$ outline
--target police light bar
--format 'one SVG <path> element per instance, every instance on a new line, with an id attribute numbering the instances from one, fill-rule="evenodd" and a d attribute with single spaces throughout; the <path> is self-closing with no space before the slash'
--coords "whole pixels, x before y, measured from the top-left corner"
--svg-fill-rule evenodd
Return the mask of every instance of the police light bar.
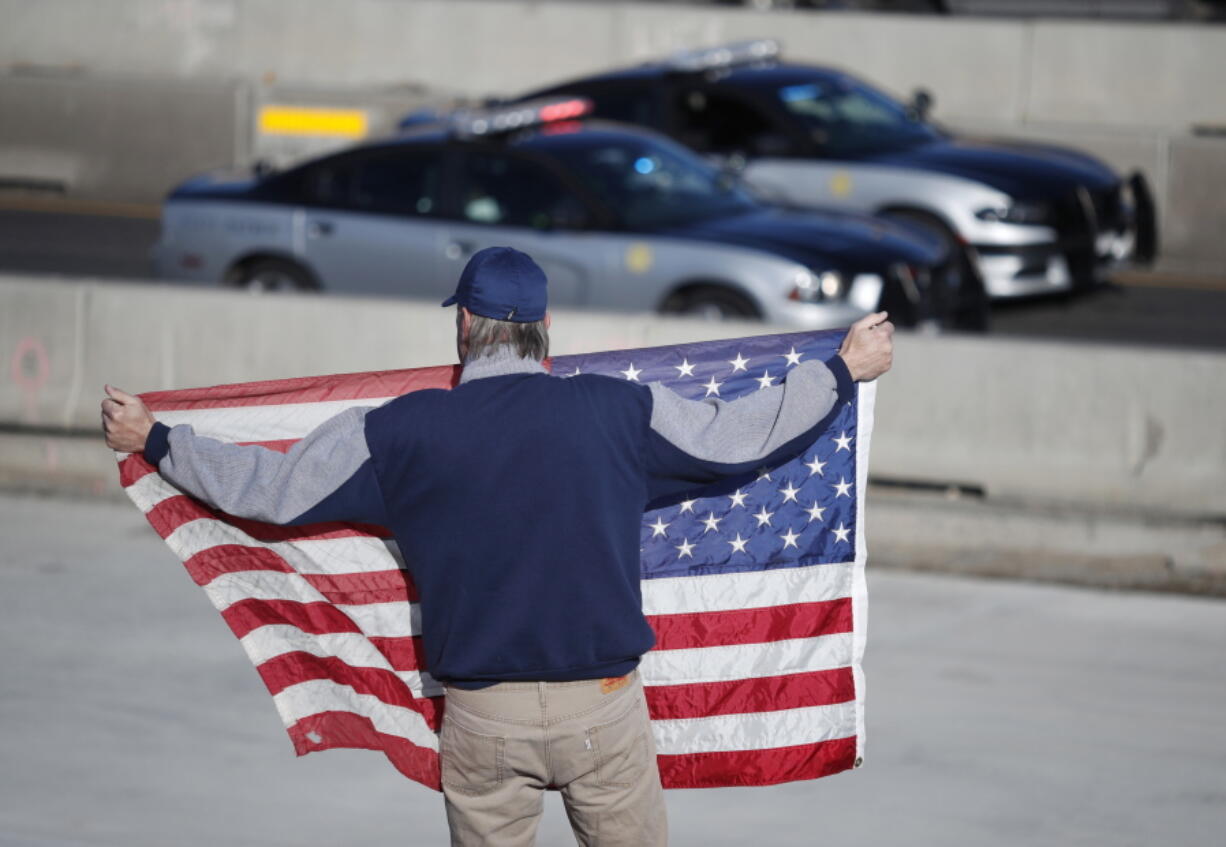
<path id="1" fill-rule="evenodd" d="M 455 115 L 451 121 L 452 129 L 458 134 L 466 136 L 492 135 L 555 122 L 580 118 L 593 110 L 592 102 L 586 98 L 573 98 L 544 99 L 502 107 L 463 112 Z"/>
<path id="2" fill-rule="evenodd" d="M 680 51 L 669 56 L 662 64 L 674 71 L 691 73 L 770 61 L 778 58 L 781 51 L 781 43 L 772 39 L 761 39 L 757 40 L 737 42 L 715 47 Z"/>

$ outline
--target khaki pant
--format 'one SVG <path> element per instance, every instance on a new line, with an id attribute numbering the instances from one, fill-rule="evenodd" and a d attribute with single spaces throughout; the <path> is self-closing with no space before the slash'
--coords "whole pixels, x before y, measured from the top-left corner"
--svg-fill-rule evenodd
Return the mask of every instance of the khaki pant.
<path id="1" fill-rule="evenodd" d="M 652 847 L 666 844 L 666 815 L 647 710 L 638 672 L 624 678 L 570 682 L 511 682 L 476 690 L 447 687 L 444 721 L 440 739 L 443 788 L 453 845 L 515 847 L 534 844 L 546 788 L 558 788 L 578 842 L 585 847 Z"/>

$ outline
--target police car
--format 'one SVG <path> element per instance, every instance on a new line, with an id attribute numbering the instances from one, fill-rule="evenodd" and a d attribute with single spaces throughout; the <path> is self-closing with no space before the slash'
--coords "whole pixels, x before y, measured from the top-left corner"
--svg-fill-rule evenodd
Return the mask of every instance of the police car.
<path id="1" fill-rule="evenodd" d="M 912 104 L 903 104 L 849 74 L 828 68 L 782 62 L 777 41 L 755 41 L 675 54 L 665 60 L 570 82 L 533 93 L 529 97 L 570 95 L 590 98 L 597 116 L 654 127 L 702 154 L 743 162 L 745 181 L 783 203 L 888 215 L 928 229 L 949 244 L 968 244 L 990 295 L 999 298 L 1091 287 L 1119 262 L 1150 262 L 1156 249 L 1153 204 L 1144 177 L 1137 173 L 1126 181 L 1093 157 L 1058 147 L 1017 142 L 975 141 L 949 134 L 925 119 L 932 98 L 920 91 Z"/>
<path id="2" fill-rule="evenodd" d="M 511 245 L 532 255 L 547 272 L 554 307 L 582 307 L 751 318 L 804 328 L 842 327 L 883 305 L 903 322 L 958 323 L 964 281 L 949 264 L 939 241 L 866 216 L 785 210 L 764 205 L 695 154 L 654 132 L 584 119 L 591 102 L 573 98 L 451 114 L 444 121 L 318 158 L 281 173 L 210 174 L 190 180 L 172 191 L 164 203 L 161 238 L 153 254 L 158 277 L 216 281 L 253 291 L 320 290 L 442 299 L 451 292 L 460 270 L 472 253 L 491 245 Z"/>

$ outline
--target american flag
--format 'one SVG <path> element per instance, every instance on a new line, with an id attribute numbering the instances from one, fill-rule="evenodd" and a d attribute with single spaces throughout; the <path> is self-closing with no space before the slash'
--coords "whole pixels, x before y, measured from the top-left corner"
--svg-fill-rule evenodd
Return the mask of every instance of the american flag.
<path id="1" fill-rule="evenodd" d="M 665 788 L 771 784 L 826 776 L 859 765 L 864 743 L 862 659 L 866 618 L 864 501 L 875 386 L 859 383 L 857 396 L 836 413 L 828 430 L 790 462 L 687 494 L 681 501 L 650 504 L 641 524 L 642 603 L 658 642 L 640 664 Z M 404 775 L 439 790 L 438 734 L 444 707 L 443 691 L 424 665 L 414 588 L 393 541 L 382 527 L 336 523 L 284 528 L 235 518 L 202 505 L 168 484 L 139 454 L 120 456 L 121 484 L 225 619 L 266 684 L 299 755 L 340 746 L 381 750 Z M 191 423 L 200 435 L 284 451 L 314 427 L 349 406 L 372 406 L 413 390 L 455 386 L 460 367 L 440 367 L 248 383 L 141 395 L 161 422 Z M 588 372 L 645 383 L 660 382 L 686 397 L 733 399 L 781 382 L 800 361 L 827 358 L 838 349 L 842 331 L 777 335 L 561 357 L 548 363 L 557 377 Z"/>

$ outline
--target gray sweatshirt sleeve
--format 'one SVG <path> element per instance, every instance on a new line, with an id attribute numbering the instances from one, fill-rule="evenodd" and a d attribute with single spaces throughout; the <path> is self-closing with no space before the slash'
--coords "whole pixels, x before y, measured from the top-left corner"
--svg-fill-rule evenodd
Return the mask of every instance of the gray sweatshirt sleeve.
<path id="1" fill-rule="evenodd" d="M 809 445 L 842 403 L 852 398 L 855 386 L 841 358 L 836 355 L 825 362 L 805 361 L 790 371 L 785 382 L 729 402 L 716 398 L 690 400 L 657 383 L 650 385 L 652 400 L 649 470 L 653 478 L 652 497 L 684 490 L 790 458 Z"/>
<path id="2" fill-rule="evenodd" d="M 383 523 L 385 508 L 371 462 L 363 425 L 368 408 L 352 408 L 332 417 L 307 435 L 284 454 L 256 445 L 234 445 L 194 434 L 189 424 L 171 428 L 159 423 L 151 431 L 144 450 L 145 458 L 155 465 L 163 477 L 187 493 L 231 515 L 277 524 L 299 524 L 338 520 Z"/>

